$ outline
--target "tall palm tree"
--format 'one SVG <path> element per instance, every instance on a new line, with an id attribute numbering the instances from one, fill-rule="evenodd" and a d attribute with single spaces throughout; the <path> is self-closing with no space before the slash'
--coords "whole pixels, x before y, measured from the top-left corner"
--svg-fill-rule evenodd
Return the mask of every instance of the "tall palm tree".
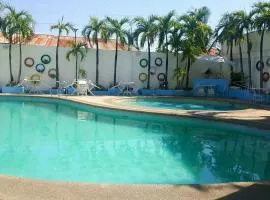
<path id="1" fill-rule="evenodd" d="M 270 3 L 262 2 L 258 2 L 253 5 L 253 9 L 251 12 L 252 17 L 253 15 L 254 21 L 254 25 L 261 37 L 260 44 L 260 63 L 264 65 L 263 54 L 264 37 L 266 30 L 267 32 L 270 28 Z M 263 80 L 262 78 L 263 74 L 263 70 L 261 67 L 260 74 L 260 88 L 263 88 Z"/>
<path id="2" fill-rule="evenodd" d="M 25 17 L 22 19 L 18 19 L 17 23 L 18 23 L 19 28 L 18 32 L 19 36 L 19 71 L 17 81 L 17 83 L 19 83 L 21 78 L 22 66 L 22 42 L 24 42 L 26 40 L 31 38 L 34 34 L 34 21 L 31 15 L 26 13 Z"/>
<path id="3" fill-rule="evenodd" d="M 244 38 L 245 35 L 246 37 L 247 50 L 248 60 L 249 80 L 249 85 L 250 89 L 252 87 L 251 70 L 251 54 L 252 44 L 250 40 L 249 32 L 250 32 L 252 26 L 252 22 L 250 14 L 248 14 L 244 11 L 238 11 L 233 13 L 235 19 L 234 22 L 235 25 L 237 30 L 237 38 L 236 40 L 239 46 L 240 62 L 241 67 L 241 71 L 243 74 L 243 70 L 242 51 L 241 44 Z"/>
<path id="4" fill-rule="evenodd" d="M 129 19 L 128 18 L 124 18 L 120 20 L 109 18 L 111 17 L 107 17 L 108 27 L 108 32 L 110 36 L 114 36 L 115 37 L 116 45 L 115 53 L 114 72 L 114 81 L 113 83 L 115 87 L 116 83 L 117 66 L 118 56 L 118 52 L 119 40 L 122 45 L 123 45 L 127 44 L 128 36 L 128 32 L 125 28 L 125 26 L 129 21 Z"/>
<path id="5" fill-rule="evenodd" d="M 171 50 L 174 54 L 176 57 L 176 66 L 175 71 L 178 75 L 179 69 L 179 53 L 183 48 L 183 46 L 182 46 L 184 30 L 182 24 L 175 22 L 173 26 L 174 27 L 173 30 L 170 30 L 170 35 L 169 39 L 168 44 Z M 176 76 L 177 80 L 177 88 L 181 87 L 179 86 L 179 77 L 181 76 Z"/>
<path id="6" fill-rule="evenodd" d="M 11 85 L 16 84 L 14 80 L 14 78 L 12 70 L 12 45 L 14 42 L 18 42 L 19 41 L 14 41 L 15 38 L 13 37 L 17 34 L 19 34 L 23 31 L 21 31 L 22 25 L 25 25 L 26 21 L 31 18 L 32 19 L 29 13 L 23 10 L 24 11 L 21 11 L 17 12 L 15 8 L 9 5 L 2 5 L 5 10 L 7 11 L 5 15 L 1 18 L 1 31 L 3 35 L 9 42 L 9 63 L 10 79 L 10 83 Z"/>
<path id="7" fill-rule="evenodd" d="M 164 46 L 166 50 L 166 73 L 165 71 L 166 77 L 166 89 L 168 89 L 168 80 L 167 82 L 168 74 L 168 63 L 169 55 L 168 57 L 169 52 L 168 47 L 168 39 L 170 31 L 170 30 L 172 27 L 172 18 L 174 17 L 175 13 L 175 11 L 170 11 L 167 15 L 158 18 L 159 23 L 158 25 L 159 35 L 158 48 L 161 48 L 164 44 Z"/>
<path id="8" fill-rule="evenodd" d="M 96 85 L 99 85 L 99 39 L 100 37 L 103 41 L 107 42 L 108 38 L 106 37 L 109 35 L 105 34 L 107 30 L 106 25 L 104 20 L 99 20 L 98 18 L 94 17 L 90 17 L 90 19 L 88 25 L 85 26 L 82 32 L 82 34 L 91 44 L 91 42 L 95 44 L 96 48 Z"/>
<path id="9" fill-rule="evenodd" d="M 206 24 L 207 24 L 210 16 L 211 14 L 211 12 L 209 8 L 205 6 L 203 7 L 201 7 L 201 8 L 190 11 L 187 13 L 191 16 L 194 16 L 198 22 L 199 21 L 203 23 Z"/>
<path id="10" fill-rule="evenodd" d="M 233 45 L 237 37 L 237 31 L 235 23 L 235 18 L 233 14 L 234 13 L 225 13 L 220 20 L 214 32 L 214 37 L 222 44 L 226 43 L 227 49 L 227 51 L 230 51 L 230 61 L 233 62 Z M 233 68 L 231 65 L 231 73 L 233 72 Z"/>
<path id="11" fill-rule="evenodd" d="M 134 37 L 135 41 L 137 44 L 138 47 L 139 45 L 142 49 L 147 43 L 148 55 L 148 74 L 147 85 L 147 89 L 150 89 L 150 78 L 151 58 L 151 47 L 154 43 L 158 33 L 158 27 L 156 23 L 158 18 L 156 16 L 152 15 L 146 19 L 142 18 L 144 17 L 138 17 L 134 19 L 137 26 L 137 28 L 134 33 Z M 140 46 L 139 44 L 140 42 Z"/>
<path id="12" fill-rule="evenodd" d="M 64 23 L 64 17 L 62 17 L 62 18 L 57 24 L 53 25 L 50 27 L 51 31 L 54 30 L 58 30 L 58 34 L 56 50 L 56 88 L 60 87 L 59 86 L 59 50 L 60 38 L 63 32 L 67 33 L 66 34 L 70 33 L 68 32 L 73 29 L 73 28 L 72 24 L 67 22 L 68 23 Z"/>
<path id="13" fill-rule="evenodd" d="M 189 74 L 191 65 L 196 61 L 197 56 L 198 56 L 202 53 L 208 52 L 207 51 L 207 47 L 210 40 L 211 35 L 212 31 L 210 27 L 206 24 L 198 19 L 196 15 L 187 13 L 189 14 L 181 16 L 179 20 L 183 23 L 184 29 L 184 36 L 185 40 L 183 40 L 183 54 L 182 61 L 186 60 L 187 63 L 186 68 L 186 88 L 188 88 L 189 84 Z"/>
<path id="14" fill-rule="evenodd" d="M 77 58 L 80 56 L 81 59 L 79 60 L 83 61 L 86 56 L 87 51 L 86 46 L 86 44 L 81 42 L 75 43 L 74 41 L 72 44 L 71 50 L 68 51 L 66 55 L 66 58 L 69 62 L 70 61 L 70 57 L 73 56 Z M 75 67 L 75 77 L 77 83 L 78 77 L 78 61 L 76 58 Z"/>

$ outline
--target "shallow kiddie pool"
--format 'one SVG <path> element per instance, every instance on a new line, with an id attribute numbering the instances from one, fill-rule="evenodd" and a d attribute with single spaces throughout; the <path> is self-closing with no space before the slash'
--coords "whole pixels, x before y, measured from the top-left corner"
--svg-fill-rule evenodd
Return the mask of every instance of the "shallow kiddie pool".
<path id="1" fill-rule="evenodd" d="M 162 109 L 185 110 L 192 110 L 211 111 L 225 111 L 240 110 L 245 108 L 245 106 L 237 104 L 227 102 L 211 101 L 203 99 L 184 99 L 162 98 L 126 98 L 128 99 L 119 100 L 119 103 L 123 105 L 145 107 Z"/>
<path id="2" fill-rule="evenodd" d="M 136 114 L 129 112 L 112 111 L 107 109 L 99 109 L 80 104 L 62 100 L 56 100 L 44 98 L 14 97 L 0 97 L 0 123 L 1 127 L 0 140 L 0 174 L 36 179 L 99 183 L 126 184 L 199 184 L 228 182 L 270 180 L 270 138 L 269 131 L 264 131 L 241 126 L 217 122 L 161 116 L 151 114 Z"/>

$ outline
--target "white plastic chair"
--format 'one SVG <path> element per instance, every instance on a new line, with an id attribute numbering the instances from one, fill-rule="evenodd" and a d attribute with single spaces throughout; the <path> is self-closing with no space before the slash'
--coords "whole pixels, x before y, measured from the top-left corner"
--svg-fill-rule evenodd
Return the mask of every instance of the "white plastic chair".
<path id="1" fill-rule="evenodd" d="M 209 86 L 207 90 L 207 96 L 215 96 L 216 93 L 215 90 L 214 86 Z"/>
<path id="2" fill-rule="evenodd" d="M 134 88 L 135 90 L 135 83 L 133 82 L 126 82 L 120 81 L 119 84 L 111 88 L 117 88 L 121 91 L 120 94 L 124 96 L 131 96 L 133 92 L 133 89 L 135 92 Z"/>
<path id="3" fill-rule="evenodd" d="M 199 87 L 198 90 L 198 96 L 205 96 L 205 88 L 203 87 Z"/>
<path id="4" fill-rule="evenodd" d="M 88 82 L 88 92 L 93 96 L 95 96 L 93 92 L 91 91 L 95 88 L 96 88 L 100 89 L 101 88 L 96 85 L 90 80 Z"/>

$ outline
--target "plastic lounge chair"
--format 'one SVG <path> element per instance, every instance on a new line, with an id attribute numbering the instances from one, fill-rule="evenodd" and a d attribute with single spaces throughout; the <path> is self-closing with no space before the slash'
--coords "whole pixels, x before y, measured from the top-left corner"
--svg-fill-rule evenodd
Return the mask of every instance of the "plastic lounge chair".
<path id="1" fill-rule="evenodd" d="M 215 96 L 216 92 L 215 93 L 215 88 L 210 86 L 207 90 L 207 96 Z"/>
<path id="2" fill-rule="evenodd" d="M 206 96 L 205 91 L 205 87 L 201 86 L 197 86 L 194 90 L 194 96 Z"/>
<path id="3" fill-rule="evenodd" d="M 110 90 L 113 89 L 115 89 L 116 93 L 117 92 L 119 93 L 116 95 L 131 96 L 133 93 L 134 95 L 135 89 L 134 91 L 135 85 L 135 83 L 133 82 L 126 82 L 120 81 L 118 85 L 112 87 Z"/>
<path id="4" fill-rule="evenodd" d="M 93 92 L 91 91 L 95 88 L 96 88 L 100 89 L 101 88 L 96 85 L 90 80 L 88 82 L 88 92 L 93 96 L 95 96 Z"/>
<path id="5" fill-rule="evenodd" d="M 88 89 L 89 91 L 89 86 L 87 82 L 87 80 L 78 80 L 76 86 L 77 84 L 77 94 L 80 95 L 87 95 Z"/>

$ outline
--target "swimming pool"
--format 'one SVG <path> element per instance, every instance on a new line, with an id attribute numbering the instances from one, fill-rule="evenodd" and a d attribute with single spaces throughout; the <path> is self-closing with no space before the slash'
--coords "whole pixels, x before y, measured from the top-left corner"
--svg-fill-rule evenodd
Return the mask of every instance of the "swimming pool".
<path id="1" fill-rule="evenodd" d="M 0 142 L 0 174 L 37 179 L 97 183 L 128 184 L 198 184 L 246 181 L 270 180 L 270 135 L 265 131 L 235 125 L 199 120 L 160 116 L 145 114 L 135 114 L 127 112 L 113 111 L 105 109 L 99 109 L 71 102 L 42 98 L 0 97 L 0 123 L 1 127 Z"/>
<path id="2" fill-rule="evenodd" d="M 203 100 L 195 99 L 197 100 L 187 99 L 182 99 L 160 98 L 132 98 L 128 99 L 120 100 L 120 103 L 123 105 L 136 106 L 154 108 L 164 109 L 183 110 L 196 110 L 217 111 L 224 111 L 239 110 L 244 108 L 244 106 L 230 103 L 214 101 Z"/>

